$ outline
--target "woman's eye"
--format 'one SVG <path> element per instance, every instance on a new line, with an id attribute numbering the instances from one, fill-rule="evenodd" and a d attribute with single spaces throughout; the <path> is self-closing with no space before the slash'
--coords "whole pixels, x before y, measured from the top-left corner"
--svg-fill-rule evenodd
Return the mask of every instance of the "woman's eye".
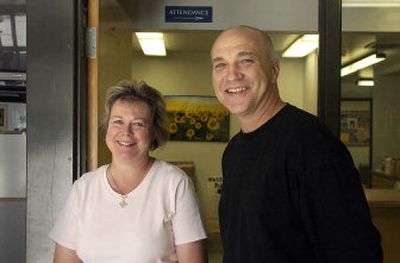
<path id="1" fill-rule="evenodd" d="M 135 128 L 143 128 L 145 126 L 144 123 L 140 122 L 134 122 L 136 123 L 132 123 L 132 127 Z"/>
<path id="2" fill-rule="evenodd" d="M 118 125 L 122 125 L 123 123 L 123 121 L 121 120 L 113 120 L 113 122 L 111 123 Z"/>

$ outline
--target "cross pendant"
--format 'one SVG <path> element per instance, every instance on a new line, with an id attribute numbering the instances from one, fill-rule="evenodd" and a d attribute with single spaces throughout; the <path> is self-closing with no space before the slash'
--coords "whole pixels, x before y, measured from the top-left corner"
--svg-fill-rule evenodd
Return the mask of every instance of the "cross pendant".
<path id="1" fill-rule="evenodd" d="M 119 204 L 121 208 L 125 208 L 128 204 L 124 198 Z"/>

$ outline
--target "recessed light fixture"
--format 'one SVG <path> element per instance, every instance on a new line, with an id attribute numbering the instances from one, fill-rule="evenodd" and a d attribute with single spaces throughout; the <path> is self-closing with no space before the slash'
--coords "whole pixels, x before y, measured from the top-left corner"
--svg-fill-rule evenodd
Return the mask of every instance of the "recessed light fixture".
<path id="1" fill-rule="evenodd" d="M 342 77 L 350 74 L 359 70 L 375 64 L 382 61 L 386 59 L 386 58 L 385 54 L 380 54 L 374 53 L 358 60 L 346 66 L 342 67 L 341 71 L 341 75 Z"/>
<path id="2" fill-rule="evenodd" d="M 317 34 L 306 34 L 296 40 L 292 45 L 290 45 L 288 49 L 286 49 L 282 56 L 285 57 L 303 57 L 307 55 L 313 51 L 317 48 L 318 48 L 319 42 L 319 35 Z"/>
<path id="3" fill-rule="evenodd" d="M 166 56 L 166 50 L 163 37 L 163 33 L 153 32 L 135 32 L 143 52 L 145 55 L 154 56 Z"/>
<path id="4" fill-rule="evenodd" d="M 357 86 L 374 86 L 374 80 L 372 79 L 358 79 L 356 82 Z"/>

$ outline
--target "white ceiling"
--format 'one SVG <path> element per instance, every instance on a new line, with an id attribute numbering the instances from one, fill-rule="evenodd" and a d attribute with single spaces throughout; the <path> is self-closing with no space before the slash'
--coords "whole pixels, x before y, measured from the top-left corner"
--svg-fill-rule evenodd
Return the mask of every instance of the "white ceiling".
<path id="1" fill-rule="evenodd" d="M 342 64 L 345 64 L 375 51 L 387 54 L 387 59 L 375 67 L 383 74 L 391 74 L 400 72 L 400 33 L 342 33 Z M 217 31 L 182 31 L 172 31 L 164 32 L 166 45 L 168 52 L 209 52 L 212 44 L 216 37 L 221 32 Z M 293 42 L 300 36 L 299 34 L 277 33 L 272 33 L 271 37 L 277 52 L 281 53 Z M 133 37 L 134 41 L 133 45 L 135 51 L 140 52 L 140 47 L 136 37 Z"/>
<path id="2" fill-rule="evenodd" d="M 342 64 L 346 64 L 350 62 L 375 51 L 383 52 L 387 55 L 387 59 L 375 67 L 378 70 L 383 74 L 391 74 L 400 72 L 400 38 L 400 33 L 376 33 L 374 32 L 368 33 L 347 32 L 342 34 Z M 221 31 L 200 30 L 194 31 L 186 30 L 164 31 L 166 46 L 168 52 L 209 52 L 212 44 L 214 40 Z M 384 7 L 400 6 L 400 0 L 342 0 L 342 5 L 350 7 L 371 7 L 375 8 Z M 281 53 L 293 42 L 300 36 L 299 33 L 275 33 L 270 33 L 276 52 Z M 113 8 L 116 3 L 115 0 L 104 0 L 101 5 L 108 5 L 104 10 L 103 15 L 108 12 L 107 23 L 113 23 L 120 18 L 112 13 Z M 139 44 L 135 36 L 133 38 L 133 50 L 141 53 Z M 139 0 L 130 0 L 131 5 Z"/>
<path id="3" fill-rule="evenodd" d="M 220 32 L 220 31 L 201 30 L 197 31 L 179 30 L 181 31 L 170 31 L 164 32 L 164 36 L 166 47 L 169 52 L 209 52 L 212 44 Z M 271 38 L 274 44 L 274 46 L 277 52 L 281 52 L 289 46 L 293 42 L 299 37 L 299 34 L 284 34 L 281 33 L 277 34 L 271 34 Z M 140 47 L 136 37 L 133 37 L 133 47 L 135 51 L 140 51 Z"/>
<path id="4" fill-rule="evenodd" d="M 353 33 L 343 33 L 342 38 L 342 63 L 345 64 L 362 56 L 377 50 L 386 54 L 388 59 L 377 66 L 377 69 L 388 74 L 396 73 L 400 72 L 400 38 L 400 33 Z M 194 31 L 186 30 L 170 31 L 165 32 L 165 39 L 168 52 L 209 52 L 211 46 L 219 31 L 201 30 Z M 271 33 L 271 37 L 273 41 L 276 51 L 280 54 L 300 35 L 291 33 Z M 382 0 L 378 1 L 370 0 L 342 0 L 344 4 L 368 5 L 385 4 L 395 4 L 400 5 L 400 0 Z M 100 2 L 103 5 L 109 5 L 101 15 L 106 17 L 107 22 L 111 23 L 118 19 L 112 14 L 113 6 L 118 3 L 114 0 L 105 0 Z M 4 0 L 0 0 L 0 6 L 15 9 L 24 9 L 24 0 L 12 1 Z M 141 52 L 136 37 L 133 37 L 133 47 L 135 51 Z M 6 9 L 2 8 L 3 12 L 5 12 Z"/>

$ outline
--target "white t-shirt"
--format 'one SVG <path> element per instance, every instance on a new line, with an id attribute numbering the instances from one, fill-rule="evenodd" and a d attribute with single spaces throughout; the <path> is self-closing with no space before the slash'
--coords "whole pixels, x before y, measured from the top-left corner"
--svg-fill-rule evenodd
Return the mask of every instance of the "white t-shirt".
<path id="1" fill-rule="evenodd" d="M 197 198 L 190 178 L 181 170 L 163 161 L 156 160 L 143 180 L 126 198 L 127 206 L 123 208 L 118 204 L 123 200 L 121 196 L 112 189 L 107 180 L 106 173 L 107 165 L 103 166 L 92 172 L 86 173 L 78 180 L 74 184 L 65 206 L 48 236 L 61 246 L 74 250 L 82 261 L 86 263 L 117 263 L 132 262 L 145 263 L 168 262 L 178 262 L 174 245 L 183 244 L 206 238 L 205 230 L 203 226 L 199 210 Z"/>

